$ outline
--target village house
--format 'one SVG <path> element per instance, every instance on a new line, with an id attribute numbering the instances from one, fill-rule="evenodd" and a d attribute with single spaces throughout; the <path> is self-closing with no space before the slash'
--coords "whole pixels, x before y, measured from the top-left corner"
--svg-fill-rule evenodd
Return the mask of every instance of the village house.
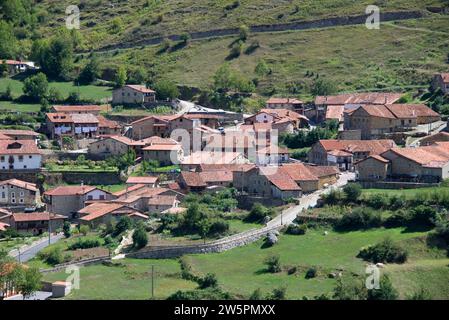
<path id="1" fill-rule="evenodd" d="M 329 166 L 336 166 L 342 170 L 353 170 L 353 164 L 358 161 L 366 158 L 371 155 L 378 155 L 396 146 L 393 140 L 320 140 L 313 145 L 308 155 L 308 161 L 313 164 Z"/>
<path id="2" fill-rule="evenodd" d="M 449 94 L 449 73 L 441 73 L 439 74 L 435 74 L 432 82 L 432 86 L 434 90 L 440 89 L 444 94 Z"/>
<path id="3" fill-rule="evenodd" d="M 10 180 L 0 181 L 0 205 L 2 206 L 13 207 L 18 206 L 31 208 L 36 206 L 40 198 L 39 191 L 36 184 L 31 183 L 15 179 L 8 179 Z"/>
<path id="4" fill-rule="evenodd" d="M 108 110 L 108 106 L 92 105 L 55 105 L 50 108 L 51 113 L 55 113 L 76 114 L 92 114 L 96 116 L 100 115 L 100 112 Z"/>
<path id="5" fill-rule="evenodd" d="M 50 230 L 52 233 L 57 230 L 62 228 L 65 217 L 61 215 L 44 212 L 34 212 L 30 213 L 13 213 L 5 219 L 4 218 L 3 223 L 7 223 L 9 227 L 19 232 L 31 233 L 34 235 L 39 235 Z M 50 223 L 50 229 L 48 228 Z"/>
<path id="6" fill-rule="evenodd" d="M 115 196 L 108 192 L 93 186 L 80 185 L 78 186 L 59 186 L 53 189 L 44 192 L 44 198 L 47 204 L 47 208 L 49 212 L 63 215 L 71 219 L 76 217 L 76 213 L 86 206 L 86 202 L 111 200 L 116 198 Z"/>
<path id="7" fill-rule="evenodd" d="M 105 137 L 97 141 L 92 142 L 88 147 L 89 154 L 105 158 L 111 156 L 119 156 L 127 153 L 131 151 L 131 150 L 135 151 L 137 155 L 141 154 L 141 150 L 145 145 L 145 143 L 141 141 L 136 141 L 124 136 L 114 135 Z"/>
<path id="8" fill-rule="evenodd" d="M 233 172 L 225 169 L 220 170 L 204 171 L 197 172 L 182 171 L 179 177 L 179 186 L 187 191 L 192 192 L 200 192 L 208 190 L 215 190 L 231 186 L 233 182 Z"/>
<path id="9" fill-rule="evenodd" d="M 309 122 L 308 118 L 294 111 L 286 109 L 261 109 L 258 113 L 251 116 L 245 119 L 245 125 L 253 125 L 257 123 L 264 123 L 271 124 L 272 129 L 276 129 L 280 133 L 292 133 L 296 130 L 302 128 L 307 127 Z"/>
<path id="10" fill-rule="evenodd" d="M 148 200 L 148 212 L 153 213 L 161 213 L 170 209 L 177 208 L 180 202 L 181 201 L 177 200 L 177 196 L 175 195 L 158 195 L 153 197 Z"/>
<path id="11" fill-rule="evenodd" d="M 148 219 L 148 217 L 140 211 L 123 204 L 118 203 L 106 202 L 97 202 L 89 205 L 78 211 L 78 222 L 82 225 L 87 225 L 92 228 L 96 228 L 100 225 L 109 223 L 112 221 L 117 221 L 123 216 L 127 216 L 136 221 L 144 221 Z"/>
<path id="12" fill-rule="evenodd" d="M 317 96 L 314 102 L 315 108 L 311 114 L 306 116 L 314 118 L 316 122 L 334 119 L 338 119 L 340 122 L 343 121 L 343 116 L 344 110 L 350 110 L 354 108 L 354 106 L 362 104 L 392 104 L 397 102 L 401 98 L 403 94 L 399 93 L 388 93 L 367 92 L 361 93 L 344 94 L 329 96 Z"/>
<path id="13" fill-rule="evenodd" d="M 35 142 L 31 140 L 0 140 L 0 170 L 36 170 L 41 168 L 42 156 L 40 151 L 37 146 Z"/>
<path id="14" fill-rule="evenodd" d="M 102 115 L 98 115 L 97 117 L 96 115 L 98 122 L 99 120 L 98 126 L 98 130 L 97 135 L 101 137 L 102 136 L 121 135 L 122 128 L 120 124 L 118 122 L 107 119 L 103 116 Z"/>
<path id="15" fill-rule="evenodd" d="M 77 114 L 55 113 L 46 113 L 46 124 L 47 132 L 51 139 L 58 139 L 64 136 L 66 136 L 78 139 L 89 138 L 95 137 L 98 133 L 99 120 L 92 114 Z"/>
<path id="16" fill-rule="evenodd" d="M 34 63 L 35 62 L 26 61 L 8 60 L 4 60 L 0 59 L 0 64 L 7 64 L 8 74 L 13 75 L 19 73 L 24 72 L 28 70 L 33 70 L 37 69 L 37 68 Z"/>
<path id="17" fill-rule="evenodd" d="M 389 134 L 408 131 L 415 129 L 418 125 L 429 124 L 441 120 L 440 115 L 423 104 L 392 104 L 388 105 L 361 105 L 354 110 L 345 114 L 344 126 L 345 130 L 361 130 L 361 139 L 375 139 L 382 138 Z"/>
<path id="18" fill-rule="evenodd" d="M 277 98 L 273 97 L 266 101 L 266 108 L 271 109 L 287 109 L 297 111 L 301 113 L 302 114 L 304 110 L 303 109 L 304 102 L 294 98 Z"/>
<path id="19" fill-rule="evenodd" d="M 4 129 L 0 129 L 0 140 L 31 140 L 37 143 L 38 137 L 39 137 L 39 133 L 29 130 Z"/>
<path id="20" fill-rule="evenodd" d="M 122 87 L 115 89 L 113 92 L 112 105 L 144 105 L 150 103 L 156 102 L 156 92 L 142 85 L 126 85 Z"/>
<path id="21" fill-rule="evenodd" d="M 409 148 L 393 148 L 375 157 L 372 156 L 356 163 L 356 168 L 359 181 L 385 181 L 388 179 L 394 181 L 430 182 L 434 183 L 449 178 L 449 142 L 436 142 L 435 144 L 428 146 Z"/>

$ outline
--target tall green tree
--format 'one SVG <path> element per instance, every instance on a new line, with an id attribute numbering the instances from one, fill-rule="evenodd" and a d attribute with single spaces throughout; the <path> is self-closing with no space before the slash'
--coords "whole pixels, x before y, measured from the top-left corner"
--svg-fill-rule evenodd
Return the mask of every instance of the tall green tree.
<path id="1" fill-rule="evenodd" d="M 42 73 L 38 73 L 37 75 L 32 76 L 25 79 L 23 87 L 23 91 L 26 96 L 30 99 L 38 102 L 45 98 L 47 94 L 48 90 L 48 81 L 46 75 Z"/>
<path id="2" fill-rule="evenodd" d="M 78 77 L 78 82 L 81 84 L 90 84 L 92 83 L 99 78 L 100 73 L 99 62 L 97 57 L 95 56 L 94 55 L 84 67 Z"/>
<path id="3" fill-rule="evenodd" d="M 16 58 L 18 47 L 17 41 L 14 34 L 13 26 L 5 21 L 0 20 L 0 58 L 5 59 L 12 59 Z"/>
<path id="4" fill-rule="evenodd" d="M 118 87 L 122 87 L 126 84 L 127 78 L 127 71 L 125 67 L 121 65 L 122 66 L 119 66 L 116 72 L 115 79 L 114 78 L 115 86 Z"/>
<path id="5" fill-rule="evenodd" d="M 178 98 L 180 94 L 178 89 L 175 83 L 171 81 L 167 80 L 159 80 L 155 85 L 155 89 L 157 97 L 159 100 L 163 100 L 170 99 L 170 100 Z"/>

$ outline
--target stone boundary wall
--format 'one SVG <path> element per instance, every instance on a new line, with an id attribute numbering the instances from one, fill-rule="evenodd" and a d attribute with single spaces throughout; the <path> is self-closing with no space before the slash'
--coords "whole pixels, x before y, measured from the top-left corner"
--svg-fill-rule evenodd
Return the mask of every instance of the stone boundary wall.
<path id="1" fill-rule="evenodd" d="M 404 182 L 399 182 L 377 181 L 357 181 L 363 188 L 370 189 L 372 188 L 377 189 L 409 189 L 420 188 L 437 187 L 440 185 L 437 183 L 426 183 Z"/>
<path id="2" fill-rule="evenodd" d="M 56 267 L 45 269 L 38 270 L 42 273 L 46 273 L 57 272 L 63 270 L 69 266 L 86 266 L 103 262 L 104 261 L 108 261 L 112 258 L 108 255 L 109 256 L 104 256 L 93 258 L 81 260 L 78 261 L 65 263 L 54 266 Z"/>
<path id="3" fill-rule="evenodd" d="M 127 254 L 125 257 L 143 259 L 156 259 L 175 258 L 187 254 L 199 254 L 223 252 L 231 249 L 252 243 L 266 236 L 268 232 L 279 229 L 281 227 L 278 226 L 274 227 L 266 227 L 259 229 L 252 230 L 232 236 L 228 237 L 210 243 L 195 245 L 181 246 L 166 246 L 154 247 L 148 250 Z"/>
<path id="4" fill-rule="evenodd" d="M 278 24 L 271 24 L 250 26 L 250 31 L 254 33 L 275 32 L 283 31 L 304 30 L 318 28 L 326 28 L 331 27 L 364 24 L 369 15 L 359 15 L 355 16 L 350 16 L 327 18 L 309 21 L 301 21 Z M 112 44 L 94 51 L 103 52 L 118 49 L 123 49 L 149 45 L 161 44 L 164 39 L 169 39 L 173 41 L 181 41 L 181 34 L 176 34 L 165 37 L 161 36 L 147 39 L 136 39 L 131 43 Z M 239 34 L 239 28 L 226 28 L 224 29 L 219 29 L 204 31 L 193 32 L 189 33 L 192 40 L 197 40 L 216 37 L 230 36 Z M 381 13 L 381 22 L 422 18 L 426 14 L 421 11 L 402 11 L 400 12 L 389 12 Z"/>

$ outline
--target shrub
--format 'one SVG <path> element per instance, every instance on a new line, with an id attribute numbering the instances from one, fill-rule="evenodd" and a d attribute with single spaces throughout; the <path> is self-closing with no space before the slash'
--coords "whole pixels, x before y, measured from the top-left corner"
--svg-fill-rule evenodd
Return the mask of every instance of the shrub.
<path id="1" fill-rule="evenodd" d="M 332 205 L 336 205 L 340 203 L 343 198 L 343 194 L 341 190 L 337 189 L 332 189 L 330 192 L 322 194 L 321 197 L 321 198 L 325 204 Z"/>
<path id="2" fill-rule="evenodd" d="M 70 222 L 69 221 L 65 221 L 63 225 L 63 232 L 65 237 L 68 238 L 71 236 Z"/>
<path id="3" fill-rule="evenodd" d="M 307 229 L 307 225 L 303 224 L 299 225 L 295 224 L 289 224 L 285 232 L 286 234 L 295 235 L 303 235 L 306 233 Z"/>
<path id="4" fill-rule="evenodd" d="M 258 289 L 257 289 L 249 296 L 249 300 L 263 300 L 262 292 L 261 291 L 259 287 Z"/>
<path id="5" fill-rule="evenodd" d="M 314 278 L 317 276 L 317 269 L 314 267 L 310 267 L 312 268 L 309 268 L 306 272 L 305 278 L 307 279 Z"/>
<path id="6" fill-rule="evenodd" d="M 375 263 L 402 263 L 406 262 L 408 256 L 408 252 L 400 246 L 394 243 L 391 239 L 388 238 L 375 245 L 366 248 L 362 248 L 357 257 L 359 257 L 367 261 Z"/>
<path id="7" fill-rule="evenodd" d="M 229 223 L 226 221 L 222 219 L 218 219 L 216 220 L 211 222 L 210 227 L 209 225 L 208 236 L 210 236 L 221 235 L 227 233 L 229 230 Z"/>
<path id="8" fill-rule="evenodd" d="M 384 194 L 377 194 L 376 192 L 376 194 L 369 196 L 366 200 L 367 205 L 375 209 L 379 209 L 388 207 L 389 203 L 389 200 L 388 195 Z"/>
<path id="9" fill-rule="evenodd" d="M 267 296 L 267 300 L 285 300 L 286 298 L 286 288 L 284 287 L 280 288 L 276 288 L 272 291 L 271 295 Z"/>
<path id="10" fill-rule="evenodd" d="M 248 215 L 244 220 L 247 222 L 262 222 L 264 219 L 269 213 L 268 209 L 266 207 L 259 203 L 254 203 L 252 208 Z"/>
<path id="11" fill-rule="evenodd" d="M 85 249 L 97 247 L 101 246 L 100 240 L 98 239 L 78 239 L 75 243 L 71 244 L 68 248 L 70 250 Z"/>
<path id="12" fill-rule="evenodd" d="M 132 224 L 131 218 L 128 216 L 122 216 L 119 221 L 116 225 L 113 233 L 113 237 L 115 237 L 119 235 L 125 231 L 131 228 Z"/>
<path id="13" fill-rule="evenodd" d="M 148 242 L 148 237 L 146 232 L 143 227 L 141 227 L 134 231 L 132 238 L 133 240 L 133 244 L 136 249 L 140 249 L 146 246 Z"/>
<path id="14" fill-rule="evenodd" d="M 209 273 L 207 273 L 204 277 L 204 278 L 199 279 L 199 287 L 200 289 L 211 288 L 216 288 L 218 285 L 218 281 L 215 274 Z"/>
<path id="15" fill-rule="evenodd" d="M 86 236 L 90 230 L 89 226 L 85 225 L 81 225 L 79 228 L 79 232 L 83 235 Z"/>
<path id="16" fill-rule="evenodd" d="M 356 207 L 351 211 L 343 216 L 337 224 L 337 228 L 348 229 L 366 229 L 380 226 L 382 222 L 381 216 L 380 212 L 372 210 L 372 209 L 364 207 Z"/>
<path id="17" fill-rule="evenodd" d="M 51 265 L 55 265 L 63 263 L 65 260 L 65 258 L 60 247 L 55 247 L 53 248 L 42 251 L 38 254 L 38 257 L 45 262 Z"/>
<path id="18" fill-rule="evenodd" d="M 385 220 L 384 225 L 385 227 L 389 228 L 393 228 L 402 226 L 406 225 L 408 220 L 408 216 L 406 212 L 403 210 L 397 210 L 390 216 Z"/>
<path id="19" fill-rule="evenodd" d="M 360 184 L 354 183 L 349 183 L 343 188 L 343 192 L 345 193 L 347 201 L 356 202 L 360 196 L 361 194 L 361 188 Z"/>
<path id="20" fill-rule="evenodd" d="M 379 287 L 381 288 L 377 289 L 372 289 L 368 290 L 367 300 L 394 300 L 398 299 L 399 295 L 397 291 L 393 286 L 391 282 L 391 281 L 387 275 L 383 275 L 380 280 Z"/>
<path id="21" fill-rule="evenodd" d="M 411 210 L 409 218 L 409 223 L 411 223 L 423 226 L 428 226 L 430 227 L 435 225 L 435 222 L 437 218 L 437 211 L 433 208 L 428 206 L 422 205 L 420 205 Z"/>
<path id="22" fill-rule="evenodd" d="M 279 255 L 274 255 L 267 257 L 264 261 L 264 263 L 267 267 L 267 271 L 271 273 L 277 273 L 281 271 L 281 268 L 280 259 Z"/>

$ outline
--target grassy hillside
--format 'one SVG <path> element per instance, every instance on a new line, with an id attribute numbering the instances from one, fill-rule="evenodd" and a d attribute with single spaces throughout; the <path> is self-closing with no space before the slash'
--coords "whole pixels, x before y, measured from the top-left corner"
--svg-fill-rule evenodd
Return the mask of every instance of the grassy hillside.
<path id="1" fill-rule="evenodd" d="M 114 43 L 133 41 L 145 37 L 164 36 L 186 32 L 201 31 L 220 28 L 238 27 L 242 25 L 273 24 L 301 20 L 309 20 L 346 15 L 357 15 L 364 14 L 366 6 L 374 4 L 380 7 L 382 11 L 423 10 L 430 6 L 440 6 L 445 2 L 441 0 L 379 0 L 374 2 L 369 0 L 286 0 L 269 2 L 261 0 L 218 0 L 214 1 L 204 0 L 141 0 L 129 1 L 117 0 L 113 1 L 99 0 L 81 1 L 82 30 L 86 38 L 86 48 L 95 48 Z M 43 16 L 46 22 L 44 32 L 51 34 L 54 26 L 64 25 L 65 8 L 74 3 L 68 0 L 43 0 L 38 5 L 39 9 L 46 12 Z"/>
<path id="2" fill-rule="evenodd" d="M 267 96 L 280 93 L 295 95 L 308 99 L 309 88 L 314 78 L 318 74 L 327 78 L 336 84 L 339 91 L 370 90 L 384 89 L 397 90 L 405 87 L 414 89 L 416 85 L 427 86 L 433 72 L 448 70 L 447 57 L 449 50 L 449 40 L 445 31 L 449 25 L 449 17 L 437 15 L 425 19 L 382 24 L 380 30 L 368 30 L 363 26 L 352 26 L 315 30 L 257 34 L 253 34 L 244 46 L 243 52 L 253 40 L 257 40 L 261 46 L 250 54 L 243 53 L 237 58 L 230 61 L 231 66 L 251 79 L 256 78 L 255 68 L 259 61 L 265 60 L 273 73 L 265 77 L 259 77 L 258 93 Z M 228 61 L 229 47 L 235 39 L 234 37 L 193 41 L 185 48 L 171 52 L 160 53 L 161 45 L 101 54 L 102 61 L 107 61 L 107 66 L 125 64 L 131 67 L 139 66 L 170 78 L 181 84 L 204 88 L 212 82 L 212 77 L 219 66 Z"/>

